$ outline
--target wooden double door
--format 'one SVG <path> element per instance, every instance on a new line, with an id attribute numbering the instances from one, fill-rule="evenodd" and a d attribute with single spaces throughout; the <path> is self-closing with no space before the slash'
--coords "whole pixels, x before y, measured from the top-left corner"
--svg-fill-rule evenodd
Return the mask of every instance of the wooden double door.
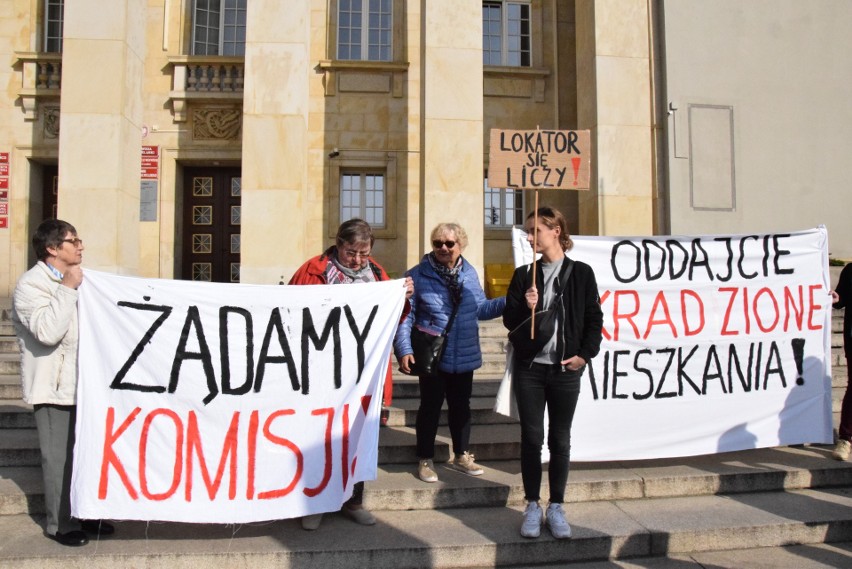
<path id="1" fill-rule="evenodd" d="M 241 174 L 241 169 L 232 167 L 184 167 L 182 278 L 186 280 L 240 283 Z"/>

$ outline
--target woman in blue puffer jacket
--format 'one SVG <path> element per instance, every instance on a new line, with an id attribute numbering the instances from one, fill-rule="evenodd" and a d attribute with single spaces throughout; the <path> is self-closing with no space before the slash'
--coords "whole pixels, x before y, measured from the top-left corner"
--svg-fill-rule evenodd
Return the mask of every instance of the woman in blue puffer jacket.
<path id="1" fill-rule="evenodd" d="M 397 331 L 394 348 L 402 372 L 411 374 L 411 365 L 415 363 L 410 338 L 413 326 L 426 333 L 440 335 L 445 331 L 455 306 L 457 310 L 449 332 L 442 358 L 434 375 L 419 377 L 420 403 L 416 420 L 417 453 L 419 458 L 418 477 L 425 482 L 436 482 L 438 478 L 433 465 L 435 442 L 442 405 L 446 396 L 454 457 L 451 464 L 455 469 L 473 476 L 481 475 L 483 471 L 475 462 L 469 448 L 471 419 L 470 404 L 474 371 L 483 365 L 479 341 L 478 321 L 496 318 L 502 315 L 506 302 L 504 297 L 487 300 L 481 287 L 476 270 L 461 256 L 468 243 L 467 233 L 457 223 L 441 223 L 431 233 L 432 251 L 424 256 L 420 263 L 405 274 L 414 280 L 415 293 L 409 300 L 412 310 Z"/>

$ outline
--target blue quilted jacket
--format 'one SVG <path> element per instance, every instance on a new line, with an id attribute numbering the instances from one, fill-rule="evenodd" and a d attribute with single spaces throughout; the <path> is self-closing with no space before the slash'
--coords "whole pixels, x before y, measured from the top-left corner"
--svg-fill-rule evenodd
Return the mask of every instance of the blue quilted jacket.
<path id="1" fill-rule="evenodd" d="M 505 296 L 488 300 L 483 292 L 476 270 L 463 258 L 460 279 L 462 286 L 462 300 L 450 332 L 439 370 L 449 373 L 462 373 L 474 370 L 482 366 L 478 321 L 496 318 L 502 315 L 506 302 Z M 395 337 L 394 348 L 397 359 L 412 353 L 410 334 L 413 325 L 441 334 L 446 327 L 453 308 L 448 287 L 431 266 L 425 255 L 420 263 L 405 273 L 413 278 L 415 290 L 414 295 L 410 298 L 411 310 L 408 316 L 401 324 Z"/>

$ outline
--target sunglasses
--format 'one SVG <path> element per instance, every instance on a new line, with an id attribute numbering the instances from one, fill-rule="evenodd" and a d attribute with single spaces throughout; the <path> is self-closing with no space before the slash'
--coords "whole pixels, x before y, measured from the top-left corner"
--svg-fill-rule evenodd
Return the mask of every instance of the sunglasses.
<path id="1" fill-rule="evenodd" d="M 445 245 L 447 249 L 451 249 L 455 246 L 457 242 L 452 240 L 440 241 L 442 240 L 433 240 L 432 243 L 433 248 L 438 249 Z"/>

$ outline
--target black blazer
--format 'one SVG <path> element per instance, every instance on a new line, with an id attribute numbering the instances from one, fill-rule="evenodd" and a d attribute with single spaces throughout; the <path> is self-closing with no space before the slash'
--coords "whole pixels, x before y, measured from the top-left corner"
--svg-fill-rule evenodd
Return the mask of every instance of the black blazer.
<path id="1" fill-rule="evenodd" d="M 588 362 L 599 353 L 602 336 L 603 316 L 594 271 L 589 265 L 579 261 L 574 261 L 574 266 L 563 295 L 563 304 L 565 310 L 560 321 L 560 329 L 563 334 L 563 351 L 562 360 L 578 355 Z M 532 264 L 519 267 L 515 270 L 507 292 L 505 310 L 503 316 L 504 327 L 511 330 L 521 324 L 531 313 L 524 298 L 526 290 L 532 285 Z M 537 266 L 536 286 L 539 294 L 539 303 L 535 310 L 541 310 L 544 296 L 541 286 L 544 280 L 540 262 Z"/>

